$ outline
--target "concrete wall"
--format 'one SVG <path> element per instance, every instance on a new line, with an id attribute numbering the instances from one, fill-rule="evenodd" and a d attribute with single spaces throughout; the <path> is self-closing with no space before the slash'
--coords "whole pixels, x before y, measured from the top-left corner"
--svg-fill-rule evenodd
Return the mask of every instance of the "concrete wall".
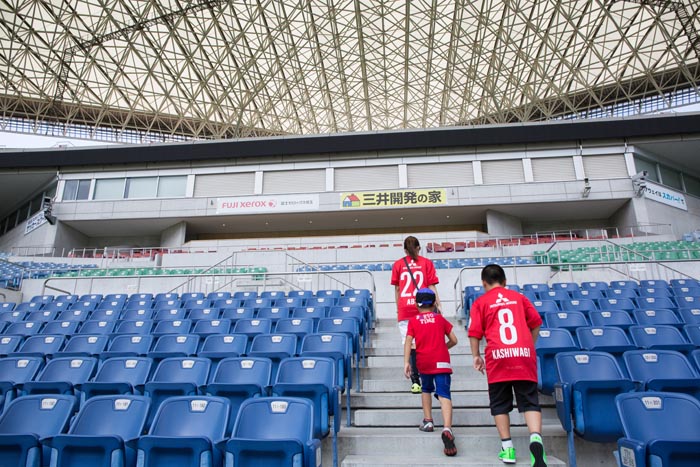
<path id="1" fill-rule="evenodd" d="M 487 230 L 490 235 L 496 236 L 523 235 L 522 219 L 509 215 L 505 213 L 493 210 L 486 210 Z"/>
<path id="2" fill-rule="evenodd" d="M 25 235 L 25 227 L 26 223 L 22 222 L 12 230 L 0 237 L 0 251 L 9 251 L 14 247 L 26 248 L 33 247 L 45 247 L 49 248 L 54 246 L 56 235 L 57 225 L 51 225 L 47 222 L 29 233 Z"/>
<path id="3" fill-rule="evenodd" d="M 186 239 L 186 229 L 187 225 L 186 222 L 179 222 L 166 229 L 162 232 L 159 245 L 165 248 L 176 248 L 181 246 L 185 243 Z"/>

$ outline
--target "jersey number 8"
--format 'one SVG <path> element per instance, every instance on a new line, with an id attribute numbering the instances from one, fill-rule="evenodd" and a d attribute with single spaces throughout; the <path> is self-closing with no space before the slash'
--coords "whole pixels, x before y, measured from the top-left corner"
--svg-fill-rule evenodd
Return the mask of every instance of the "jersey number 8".
<path id="1" fill-rule="evenodd" d="M 498 311 L 498 320 L 500 325 L 499 332 L 500 338 L 503 344 L 508 345 L 514 345 L 518 340 L 517 331 L 514 325 L 513 326 L 514 320 L 513 312 L 507 308 L 503 308 Z"/>

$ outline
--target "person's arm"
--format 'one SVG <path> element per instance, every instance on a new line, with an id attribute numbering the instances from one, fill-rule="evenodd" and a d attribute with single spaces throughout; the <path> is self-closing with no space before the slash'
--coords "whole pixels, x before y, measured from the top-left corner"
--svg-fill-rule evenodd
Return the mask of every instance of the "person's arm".
<path id="1" fill-rule="evenodd" d="M 453 330 L 448 334 L 448 337 L 447 348 L 450 349 L 458 344 L 458 341 L 456 336 Z"/>
<path id="2" fill-rule="evenodd" d="M 480 347 L 479 349 L 480 339 L 473 337 L 469 337 L 470 342 L 471 350 L 473 357 L 473 365 L 474 369 L 482 373 L 483 375 L 485 368 L 485 364 L 483 359 L 480 354 Z"/>
<path id="3" fill-rule="evenodd" d="M 405 340 L 404 349 L 404 374 L 407 379 L 410 379 L 412 371 L 411 372 L 410 357 L 413 340 L 413 336 L 407 335 Z"/>
<path id="4" fill-rule="evenodd" d="M 440 300 L 436 285 L 430 285 L 428 288 L 432 290 L 435 294 L 436 299 L 435 304 L 436 310 L 437 308 L 438 313 L 442 314 L 442 309 Z"/>
<path id="5" fill-rule="evenodd" d="M 539 336 L 539 333 L 541 326 L 537 326 L 537 327 L 531 330 L 532 334 L 533 345 L 535 345 L 537 340 Z"/>

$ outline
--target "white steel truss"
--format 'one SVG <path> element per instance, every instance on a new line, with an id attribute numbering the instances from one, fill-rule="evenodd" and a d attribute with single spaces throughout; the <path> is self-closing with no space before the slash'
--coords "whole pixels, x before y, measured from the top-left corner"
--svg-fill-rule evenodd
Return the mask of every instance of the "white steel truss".
<path id="1" fill-rule="evenodd" d="M 700 2 L 693 0 L 576 0 L 244 0 L 0 0 L 0 122 L 16 119 L 128 131 L 139 131 L 190 138 L 226 138 L 283 134 L 303 134 L 536 121 L 581 114 L 608 106 L 685 90 L 697 92 L 700 81 Z"/>

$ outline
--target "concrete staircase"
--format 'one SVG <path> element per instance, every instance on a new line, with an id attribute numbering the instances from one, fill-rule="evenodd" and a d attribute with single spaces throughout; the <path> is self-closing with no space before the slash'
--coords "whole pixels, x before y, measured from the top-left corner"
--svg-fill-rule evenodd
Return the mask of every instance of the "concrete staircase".
<path id="1" fill-rule="evenodd" d="M 471 368 L 472 360 L 463 323 L 454 322 L 459 344 L 450 351 L 453 367 L 452 390 L 454 410 L 453 419 L 458 455 L 452 459 L 444 455 L 441 434 L 442 420 L 438 402 L 434 399 L 433 412 L 436 428 L 434 433 L 422 433 L 417 428 L 422 418 L 420 396 L 409 394 L 409 382 L 402 374 L 403 360 L 399 334 L 395 321 L 382 320 L 375 329 L 368 350 L 368 367 L 362 369 L 362 392 L 353 392 L 351 396 L 353 427 L 342 427 L 339 437 L 339 457 L 342 467 L 367 467 L 371 466 L 396 467 L 456 465 L 474 467 L 504 466 L 496 457 L 500 449 L 500 440 L 488 408 L 487 383 L 485 377 Z M 567 465 L 556 457 L 566 458 L 566 437 L 557 420 L 552 397 L 543 397 L 544 439 L 550 466 Z M 518 457 L 518 465 L 530 465 L 529 436 L 521 415 L 514 411 L 512 415 L 513 437 Z M 609 465 L 605 463 L 592 462 L 579 457 L 579 465 Z"/>

